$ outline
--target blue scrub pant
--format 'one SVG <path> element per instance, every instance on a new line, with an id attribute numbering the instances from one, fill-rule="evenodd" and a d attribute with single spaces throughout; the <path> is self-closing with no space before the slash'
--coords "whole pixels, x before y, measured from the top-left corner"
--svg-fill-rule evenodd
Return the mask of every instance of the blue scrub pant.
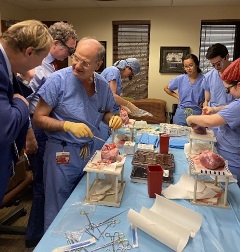
<path id="1" fill-rule="evenodd" d="M 69 143 L 63 148 L 60 140 L 49 139 L 46 144 L 45 152 L 44 157 L 43 177 L 44 181 L 45 199 L 44 224 L 44 230 L 46 231 L 62 207 L 71 194 L 74 189 L 82 178 L 84 174 L 83 169 L 90 158 L 94 152 L 94 141 L 87 143 L 90 151 L 89 157 L 85 160 L 79 156 L 80 152 L 82 146 L 75 144 Z M 67 164 L 56 164 L 56 153 L 61 151 L 70 152 L 70 162 Z"/>
<path id="2" fill-rule="evenodd" d="M 181 125 L 184 126 L 188 126 L 186 122 L 186 116 L 184 112 L 185 112 L 185 107 L 184 109 L 179 107 L 178 107 L 175 114 L 173 118 L 173 124 Z M 194 115 L 200 115 L 202 112 L 202 110 L 198 109 L 194 109 L 193 112 Z"/>
<path id="3" fill-rule="evenodd" d="M 45 133 L 42 129 L 34 128 L 35 137 L 38 143 L 38 151 L 36 154 L 28 155 L 29 160 L 30 164 L 30 169 L 32 169 L 33 177 L 33 193 L 32 206 L 28 222 L 27 230 L 26 234 L 25 239 L 30 241 L 35 240 L 40 240 L 44 233 L 44 203 L 45 199 L 43 181 L 43 158 L 47 137 Z"/>

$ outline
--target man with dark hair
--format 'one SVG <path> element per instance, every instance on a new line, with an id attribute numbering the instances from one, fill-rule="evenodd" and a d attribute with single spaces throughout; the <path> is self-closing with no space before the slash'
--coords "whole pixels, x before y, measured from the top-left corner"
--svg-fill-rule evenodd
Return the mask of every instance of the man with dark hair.
<path id="1" fill-rule="evenodd" d="M 209 47 L 207 51 L 206 57 L 209 61 L 213 67 L 214 68 L 205 74 L 206 81 L 204 86 L 203 86 L 205 90 L 205 99 L 204 106 L 208 106 L 212 107 L 215 106 L 215 107 L 228 104 L 233 100 L 233 96 L 229 94 L 226 94 L 225 89 L 223 85 L 223 82 L 220 75 L 231 63 L 229 60 L 229 55 L 228 50 L 225 45 L 218 43 L 216 43 Z"/>
<path id="2" fill-rule="evenodd" d="M 25 243 L 26 247 L 32 247 L 36 245 L 44 234 L 44 203 L 45 199 L 43 181 L 43 156 L 47 139 L 47 137 L 44 130 L 37 128 L 33 126 L 34 134 L 29 133 L 27 136 L 27 141 L 26 146 L 30 145 L 34 140 L 35 137 L 37 141 L 37 148 L 28 152 L 28 156 L 33 174 L 33 195 L 32 206 L 29 219 L 27 230 Z M 53 39 L 53 43 L 47 56 L 42 62 L 42 64 L 34 69 L 34 75 L 32 79 L 29 83 L 29 86 L 33 92 L 28 98 L 30 115 L 32 119 L 39 97 L 37 94 L 38 89 L 43 85 L 46 80 L 53 72 L 57 70 L 54 62 L 56 59 L 62 61 L 69 56 L 71 56 L 75 50 L 77 38 L 77 35 L 71 24 L 63 22 L 57 22 L 49 27 L 49 31 Z"/>
<path id="3" fill-rule="evenodd" d="M 9 180 L 14 171 L 14 167 L 20 152 L 24 146 L 26 138 L 26 134 L 29 124 L 29 118 L 28 103 L 26 99 L 22 96 L 22 92 L 15 76 L 20 72 L 25 72 L 39 65 L 43 59 L 48 53 L 52 42 L 52 38 L 48 31 L 47 27 L 39 21 L 35 20 L 27 20 L 13 25 L 0 36 L 0 113 L 1 117 L 0 124 L 0 180 L 0 202 L 2 202 Z"/>

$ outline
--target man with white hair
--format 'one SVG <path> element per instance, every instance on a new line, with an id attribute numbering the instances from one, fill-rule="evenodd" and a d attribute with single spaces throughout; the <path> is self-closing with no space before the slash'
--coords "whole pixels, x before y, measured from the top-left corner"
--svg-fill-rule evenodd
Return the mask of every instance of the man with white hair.
<path id="1" fill-rule="evenodd" d="M 77 45 L 76 50 L 72 56 L 72 66 L 57 71 L 52 74 L 41 87 L 38 92 L 40 98 L 34 113 L 34 122 L 37 128 L 41 128 L 45 131 L 48 138 L 46 145 L 44 156 L 43 175 L 45 194 L 45 209 L 44 218 L 45 232 L 84 174 L 83 169 L 95 150 L 93 136 L 99 136 L 99 123 L 102 121 L 115 129 L 122 127 L 122 121 L 120 117 L 116 116 L 112 113 L 114 101 L 112 93 L 105 79 L 95 72 L 101 66 L 103 57 L 105 53 L 105 49 L 96 39 L 90 38 L 82 38 Z"/>

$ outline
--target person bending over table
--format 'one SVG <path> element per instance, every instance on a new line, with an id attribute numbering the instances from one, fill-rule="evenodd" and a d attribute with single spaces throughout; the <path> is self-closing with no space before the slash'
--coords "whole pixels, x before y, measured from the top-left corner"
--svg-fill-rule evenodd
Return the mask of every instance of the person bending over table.
<path id="1" fill-rule="evenodd" d="M 140 72 L 140 62 L 135 58 L 128 58 L 124 60 L 119 60 L 112 66 L 105 68 L 101 74 L 108 82 L 111 89 L 113 93 L 116 103 L 114 106 L 114 112 L 118 114 L 120 110 L 120 106 L 128 107 L 127 108 L 130 112 L 134 114 L 137 110 L 138 109 L 135 105 L 121 97 L 122 91 L 122 79 L 125 78 L 129 78 L 129 80 L 132 80 L 133 76 L 138 73 Z"/>
<path id="2" fill-rule="evenodd" d="M 196 55 L 192 54 L 188 54 L 182 61 L 185 73 L 171 80 L 168 85 L 164 87 L 164 91 L 168 94 L 178 99 L 179 103 L 175 114 L 173 118 L 173 123 L 180 125 L 187 125 L 186 121 L 186 117 L 190 114 L 201 114 L 202 112 L 201 106 L 204 99 L 204 95 L 203 84 L 205 80 L 204 76 L 201 72 L 201 69 L 199 67 L 199 61 Z M 178 89 L 178 93 L 174 92 Z"/>
<path id="3" fill-rule="evenodd" d="M 126 58 L 128 59 L 124 59 L 116 61 L 113 66 L 108 67 L 103 70 L 101 74 L 107 81 L 112 91 L 113 95 L 115 99 L 114 110 L 114 114 L 119 114 L 120 112 L 121 106 L 129 113 L 133 114 L 137 113 L 138 109 L 134 104 L 129 101 L 128 101 L 121 97 L 123 87 L 122 80 L 122 79 L 129 78 L 129 80 L 132 80 L 133 76 L 138 73 L 140 72 L 140 63 L 138 59 L 134 58 Z M 107 140 L 111 133 L 111 129 L 106 125 L 102 123 L 100 125 L 100 137 L 105 140 Z M 102 145 L 99 141 L 96 149 L 101 149 Z"/>
<path id="4" fill-rule="evenodd" d="M 99 123 L 102 121 L 114 129 L 119 129 L 122 125 L 122 121 L 120 117 L 113 114 L 114 98 L 110 88 L 106 80 L 95 72 L 101 65 L 105 50 L 103 46 L 95 39 L 87 37 L 80 40 L 77 45 L 75 53 L 72 56 L 72 66 L 62 69 L 51 74 L 38 91 L 40 98 L 34 113 L 33 119 L 36 127 L 43 128 L 46 132 L 48 139 L 46 143 L 44 156 L 43 175 L 45 194 L 45 213 L 44 224 L 45 232 L 84 174 L 83 169 L 95 150 L 93 136 L 99 136 Z"/>
<path id="5" fill-rule="evenodd" d="M 240 58 L 236 60 L 224 70 L 221 77 L 223 81 L 223 84 L 226 90 L 226 93 L 231 93 L 236 99 L 229 104 L 224 106 L 218 107 L 204 107 L 203 110 L 204 115 L 192 115 L 187 118 L 187 122 L 194 130 L 200 126 L 207 127 L 214 127 L 218 126 L 217 130 L 216 135 L 217 140 L 216 147 L 218 154 L 222 156 L 226 160 L 228 160 L 228 166 L 230 170 L 233 174 L 237 176 L 238 184 L 240 187 L 240 119 L 239 115 L 240 107 Z"/>

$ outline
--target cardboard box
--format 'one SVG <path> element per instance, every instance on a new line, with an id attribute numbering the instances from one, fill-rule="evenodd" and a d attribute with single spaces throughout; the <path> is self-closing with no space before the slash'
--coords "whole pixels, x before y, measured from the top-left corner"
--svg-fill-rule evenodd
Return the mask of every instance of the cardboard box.
<path id="1" fill-rule="evenodd" d="M 124 152 L 128 155 L 134 155 L 135 151 L 135 142 L 128 141 L 127 140 L 124 144 L 123 148 Z"/>

